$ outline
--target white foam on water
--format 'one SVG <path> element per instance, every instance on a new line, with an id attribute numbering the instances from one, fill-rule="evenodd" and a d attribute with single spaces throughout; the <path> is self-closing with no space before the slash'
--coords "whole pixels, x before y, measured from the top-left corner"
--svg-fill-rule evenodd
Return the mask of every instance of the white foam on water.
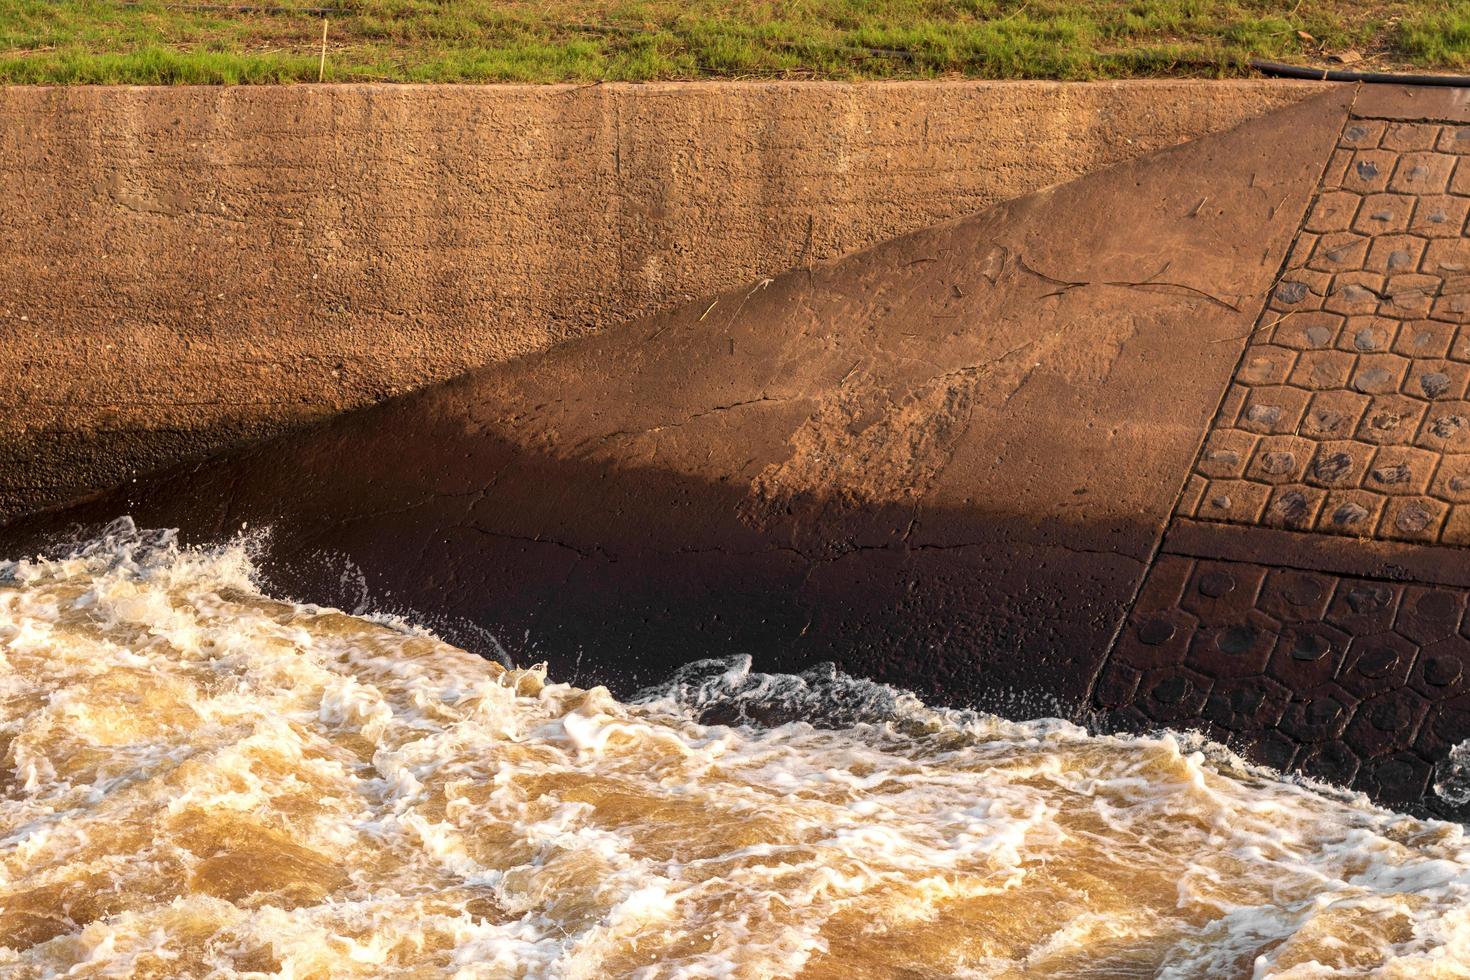
<path id="1" fill-rule="evenodd" d="M 1434 791 L 1448 802 L 1457 805 L 1470 804 L 1470 739 L 1455 745 L 1436 769 Z"/>
<path id="2" fill-rule="evenodd" d="M 10 977 L 778 977 L 1456 977 L 1470 975 L 1470 845 L 1461 826 L 1396 815 L 1345 794 L 1280 780 L 1193 736 L 1106 737 L 1057 720 L 1023 722 L 927 707 L 910 694 L 821 669 L 799 676 L 757 675 L 744 658 L 699 662 L 630 703 L 473 657 L 404 622 L 273 600 L 257 592 L 245 542 L 210 550 L 180 550 L 168 533 L 138 533 L 125 521 L 68 558 L 0 563 L 0 974 Z M 1456 769 L 1444 769 L 1441 792 L 1458 793 Z"/>

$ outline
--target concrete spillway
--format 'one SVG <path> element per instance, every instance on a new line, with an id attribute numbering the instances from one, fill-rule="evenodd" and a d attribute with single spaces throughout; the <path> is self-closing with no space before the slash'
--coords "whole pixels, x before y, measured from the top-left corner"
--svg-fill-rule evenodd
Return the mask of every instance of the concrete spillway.
<path id="1" fill-rule="evenodd" d="M 1470 297 L 1465 226 L 1470 196 L 1470 111 L 1447 93 L 1341 88 L 1205 138 L 833 261 L 811 264 L 340 418 L 318 428 L 137 483 L 4 529 L 6 552 L 124 513 L 203 542 L 268 524 L 264 566 L 273 586 L 301 599 L 354 606 L 363 593 L 482 651 L 493 637 L 518 659 L 548 659 L 558 675 L 631 689 L 695 657 L 748 651 L 766 671 L 828 662 L 944 700 L 1013 712 L 1096 713 L 1124 726 L 1201 727 L 1263 761 L 1356 786 L 1397 805 L 1425 799 L 1433 766 L 1470 731 L 1470 577 L 1461 546 L 1470 543 Z"/>

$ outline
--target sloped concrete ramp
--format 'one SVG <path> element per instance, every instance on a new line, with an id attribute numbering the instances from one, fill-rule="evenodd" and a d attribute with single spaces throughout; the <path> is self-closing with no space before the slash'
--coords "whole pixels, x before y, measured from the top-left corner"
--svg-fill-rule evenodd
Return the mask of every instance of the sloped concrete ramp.
<path id="1" fill-rule="evenodd" d="M 1343 88 L 1203 139 L 828 263 L 805 267 L 347 416 L 309 432 L 130 486 L 0 531 L 8 553 L 126 513 L 199 542 L 269 525 L 264 567 L 275 588 L 305 600 L 404 611 L 470 648 L 550 661 L 554 676 L 631 690 L 696 657 L 751 652 L 761 670 L 793 670 L 826 660 L 941 700 L 1024 714 L 1100 712 L 1120 725 L 1204 727 L 1272 764 L 1301 767 L 1400 804 L 1426 800 L 1433 765 L 1470 730 L 1470 639 L 1460 632 L 1470 581 L 1459 545 L 1470 543 L 1470 447 L 1470 366 L 1466 210 L 1470 205 L 1470 120 L 1453 96 Z"/>

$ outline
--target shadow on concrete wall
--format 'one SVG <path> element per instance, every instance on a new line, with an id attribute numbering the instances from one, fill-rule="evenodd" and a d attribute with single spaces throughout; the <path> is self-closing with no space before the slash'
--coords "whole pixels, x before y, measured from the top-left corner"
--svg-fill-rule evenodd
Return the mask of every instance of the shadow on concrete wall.
<path id="1" fill-rule="evenodd" d="M 846 501 L 807 499 L 762 528 L 741 517 L 748 488 L 645 468 L 617 468 L 536 454 L 496 438 L 480 437 L 460 459 L 424 459 L 409 445 L 388 465 L 359 467 L 323 485 L 288 452 L 272 458 L 274 444 L 205 468 L 184 469 L 140 492 L 114 491 L 72 508 L 26 519 L 6 529 L 8 554 L 59 548 L 127 513 L 142 527 L 180 527 L 189 543 L 220 543 L 246 528 L 271 530 L 260 567 L 267 592 L 340 608 L 401 613 L 469 649 L 493 657 L 500 648 L 520 665 L 546 660 L 553 679 L 605 684 L 624 696 L 698 657 L 751 654 L 759 671 L 795 671 L 820 662 L 910 689 L 939 704 L 977 706 L 1014 715 L 1072 714 L 1081 703 L 1131 599 L 1162 527 L 1068 525 L 960 509 L 891 505 L 859 508 Z M 437 486 L 450 488 L 492 475 L 483 489 L 424 493 L 427 465 Z M 380 454 L 387 446 L 370 444 L 335 451 Z"/>

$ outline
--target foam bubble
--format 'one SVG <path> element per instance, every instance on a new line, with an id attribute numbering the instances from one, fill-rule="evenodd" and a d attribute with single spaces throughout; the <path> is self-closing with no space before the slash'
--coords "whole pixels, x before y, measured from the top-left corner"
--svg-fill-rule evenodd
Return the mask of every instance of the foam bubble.
<path id="1" fill-rule="evenodd" d="M 914 695 L 817 667 L 801 675 L 760 675 L 746 658 L 697 661 L 631 703 L 469 655 L 404 622 L 276 601 L 256 591 L 247 539 L 211 550 L 182 550 L 170 532 L 140 532 L 127 521 L 51 557 L 0 564 L 0 968 L 6 975 L 610 977 L 1173 976 L 1463 976 L 1470 972 L 1470 851 L 1462 827 L 1395 815 L 1344 793 L 1278 780 L 1195 736 L 1103 737 L 1057 719 L 1024 722 L 925 706 Z M 1464 792 L 1464 751 L 1440 772 L 1439 790 L 1449 800 Z"/>

